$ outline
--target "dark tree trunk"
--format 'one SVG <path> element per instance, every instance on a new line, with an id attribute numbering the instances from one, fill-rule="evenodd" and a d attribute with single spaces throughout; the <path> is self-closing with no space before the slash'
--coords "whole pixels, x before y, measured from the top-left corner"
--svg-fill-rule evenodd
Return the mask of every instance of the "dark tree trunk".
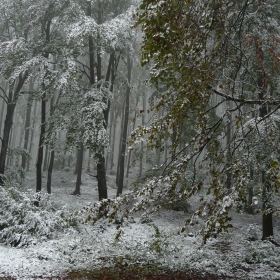
<path id="1" fill-rule="evenodd" d="M 51 194 L 51 189 L 52 175 L 54 160 L 54 154 L 55 154 L 54 150 L 52 150 L 50 155 L 50 159 L 48 169 L 47 184 L 47 193 L 50 194 Z"/>
<path id="2" fill-rule="evenodd" d="M 18 101 L 19 94 L 22 88 L 27 77 L 27 73 L 26 75 L 22 76 L 20 74 L 17 86 L 14 93 L 13 94 L 14 86 L 15 85 L 10 85 L 9 92 L 9 93 L 6 116 L 4 124 L 3 136 L 2 139 L 0 157 L 0 174 L 4 174 L 5 170 L 5 166 L 7 154 L 9 139 L 11 130 L 13 123 L 13 117 L 16 105 L 17 99 Z"/>
<path id="3" fill-rule="evenodd" d="M 274 233 L 273 232 L 273 220 L 272 213 L 267 213 L 269 214 L 263 214 L 262 227 L 263 225 L 262 229 L 263 233 L 262 240 L 265 240 L 271 237 L 273 237 Z"/>
<path id="4" fill-rule="evenodd" d="M 94 58 L 93 41 L 92 37 L 89 37 L 89 49 L 90 71 L 90 83 L 92 86 L 95 82 L 94 67 L 96 66 L 97 88 L 101 87 L 102 73 L 102 62 L 100 40 L 100 36 L 101 35 L 97 34 L 96 45 L 95 43 L 96 49 L 96 64 L 94 62 Z M 100 200 L 107 198 L 106 172 L 106 164 L 104 154 L 104 149 L 100 154 L 96 155 L 98 159 L 97 170 L 98 189 L 99 195 Z M 105 84 L 108 85 L 110 80 L 111 75 L 111 81 L 113 81 L 115 75 L 111 72 L 117 67 L 114 67 L 114 63 L 115 59 L 114 52 L 110 56 L 110 57 L 105 80 Z M 98 1 L 97 14 L 97 23 L 102 25 L 103 18 L 103 14 L 102 5 L 100 1 Z M 108 117 L 109 112 L 110 108 L 110 101 L 104 100 L 107 104 L 107 109 L 103 111 L 104 117 L 104 128 L 107 129 Z M 91 2 L 88 2 L 88 6 L 87 13 L 88 16 L 92 16 L 92 11 Z M 111 88 L 113 88 L 113 82 L 111 83 Z"/>
<path id="5" fill-rule="evenodd" d="M 82 183 L 81 179 L 82 177 L 82 171 L 83 161 L 84 145 L 82 144 L 81 143 L 80 148 L 78 151 L 77 164 L 77 172 L 76 187 L 72 195 L 79 195 L 81 194 L 80 189 L 80 187 Z"/>
<path id="6" fill-rule="evenodd" d="M 107 199 L 108 197 L 107 191 L 106 176 L 105 159 L 103 155 L 98 155 L 97 173 L 98 186 L 99 200 Z"/>
<path id="7" fill-rule="evenodd" d="M 36 118 L 34 117 L 38 114 L 36 114 L 37 108 L 37 103 L 35 100 L 34 111 L 34 115 L 32 125 L 31 134 L 30 141 L 29 150 L 29 154 L 32 155 L 32 152 L 34 144 L 33 142 L 35 141 L 33 141 L 34 137 L 34 132 L 35 122 Z M 27 164 L 27 171 L 29 171 L 30 165 L 30 161 L 28 161 Z"/>
<path id="8" fill-rule="evenodd" d="M 114 153 L 115 147 L 116 129 L 116 122 L 117 116 L 116 112 L 114 115 L 112 112 L 111 121 L 111 127 L 113 126 L 113 134 L 111 156 L 110 169 L 112 170 L 114 166 Z M 117 69 L 120 57 L 120 55 L 117 59 L 114 55 L 112 62 L 112 68 L 111 81 L 110 92 L 113 92 L 114 84 L 116 76 L 116 69 Z M 109 111 L 110 107 L 110 99 L 108 104 L 109 106 L 107 109 L 107 113 L 105 113 L 105 118 L 108 120 Z M 111 134 L 111 129 L 110 130 L 110 136 Z M 105 163 L 108 164 L 108 162 Z M 108 72 L 107 73 L 108 75 Z"/>
<path id="9" fill-rule="evenodd" d="M 45 94 L 44 92 L 41 102 L 41 125 L 39 142 L 38 153 L 38 157 L 36 167 L 36 191 L 37 193 L 41 192 L 42 188 L 42 172 L 43 154 L 43 150 L 44 152 L 43 146 L 45 130 L 46 112 L 46 107 Z M 34 202 L 35 206 L 39 206 L 39 199 L 40 201 L 39 195 L 37 201 Z"/>
<path id="10" fill-rule="evenodd" d="M 14 125 L 13 125 L 11 129 L 9 138 L 8 149 L 10 148 L 11 150 L 13 147 L 13 141 L 11 141 L 15 138 L 13 137 L 14 135 L 15 130 Z M 13 163 L 13 159 L 14 155 L 12 154 L 11 153 L 8 157 L 7 155 L 6 164 L 7 167 L 12 165 Z"/>
<path id="11" fill-rule="evenodd" d="M 107 190 L 106 173 L 106 163 L 104 153 L 104 151 L 97 155 L 98 160 L 97 169 L 98 190 L 99 196 L 99 200 L 106 199 L 108 198 Z M 114 60 L 115 58 L 114 53 L 110 55 L 105 81 L 108 85 L 110 77 L 111 73 L 112 75 L 111 82 L 111 86 L 110 90 L 113 90 L 114 74 L 113 70 L 114 66 Z M 98 49 L 97 54 L 97 74 L 98 82 L 101 78 L 101 57 Z M 107 109 L 103 111 L 104 119 L 104 128 L 107 129 L 108 119 L 110 107 L 110 101 L 108 101 L 107 104 Z M 106 102 L 106 100 L 103 101 Z"/>
<path id="12" fill-rule="evenodd" d="M 120 171 L 121 154 L 122 142 L 122 138 L 124 122 L 124 116 L 125 104 L 123 109 L 122 107 L 121 116 L 121 120 L 120 137 L 119 146 L 118 153 L 119 151 L 118 155 L 117 170 L 116 179 L 116 183 L 117 187 L 119 185 Z"/>
<path id="13" fill-rule="evenodd" d="M 272 214 L 269 210 L 270 206 L 269 200 L 270 182 L 266 181 L 265 176 L 265 172 L 262 172 L 262 182 L 263 186 L 262 193 L 263 206 L 262 227 L 262 240 L 265 240 L 273 236 L 273 225 Z M 259 116 L 262 118 L 266 116 L 268 112 L 267 109 L 264 99 L 265 89 L 263 83 L 263 78 L 265 77 L 265 73 L 261 72 L 260 71 L 260 76 L 259 76 L 257 81 L 258 85 L 259 97 L 260 100 L 263 100 L 263 105 L 260 107 L 259 112 Z M 258 45 L 261 43 L 256 42 L 256 48 L 261 60 L 263 59 L 263 54 L 261 45 Z"/>
<path id="14" fill-rule="evenodd" d="M 226 173 L 226 185 L 227 189 L 230 189 L 231 187 L 232 176 L 231 172 L 229 168 L 231 165 L 231 150 L 230 146 L 231 136 L 231 123 L 232 119 L 231 114 L 232 113 L 228 112 L 227 126 L 226 131 L 227 129 L 226 134 L 227 154 L 227 162 L 226 164 L 228 169 L 229 169 Z M 231 107 L 230 101 L 229 100 L 228 104 L 229 110 Z"/>
<path id="15" fill-rule="evenodd" d="M 34 107 L 34 114 L 32 124 L 32 126 L 30 138 L 29 150 L 28 150 L 30 155 L 31 155 L 32 158 L 32 152 L 34 144 L 33 142 L 34 136 L 34 129 L 36 120 L 35 115 L 36 117 L 37 106 L 37 102 L 36 100 Z M 30 165 L 30 161 L 28 161 L 27 164 L 27 171 L 29 171 Z"/>
<path id="16" fill-rule="evenodd" d="M 124 121 L 122 133 L 121 142 L 120 161 L 119 178 L 117 188 L 118 186 L 117 192 L 117 196 L 121 195 L 123 190 L 124 176 L 125 156 L 126 147 L 127 135 L 128 126 L 129 112 L 130 92 L 130 88 L 132 67 L 132 61 L 128 53 L 127 58 L 127 83 L 125 104 Z"/>
<path id="17" fill-rule="evenodd" d="M 23 147 L 26 152 L 27 152 L 29 140 L 30 131 L 31 119 L 32 100 L 32 94 L 30 93 L 28 100 L 26 116 L 25 122 L 24 137 L 24 147 Z M 26 162 L 27 160 L 25 155 L 23 155 L 22 158 L 22 165 L 21 165 L 23 170 L 27 169 L 26 168 Z M 30 90 L 32 91 L 33 82 L 31 80 L 30 85 Z"/>
<path id="18" fill-rule="evenodd" d="M 104 154 L 104 150 L 99 154 L 97 156 L 98 160 L 97 167 L 97 176 L 98 186 L 99 200 L 107 199 L 108 196 L 107 191 L 106 172 L 106 166 Z M 101 56 L 99 52 L 99 48 L 98 46 L 97 57 L 97 75 L 98 83 L 101 79 Z M 106 121 L 106 117 L 108 109 L 103 112 L 104 116 L 104 126 L 106 130 L 107 126 L 108 118 Z M 110 67 L 110 66 L 111 65 L 107 66 Z"/>
<path id="19" fill-rule="evenodd" d="M 109 134 L 109 144 L 111 148 L 113 144 L 114 139 L 113 141 L 112 137 L 113 139 L 112 134 L 113 124 L 112 126 L 113 120 L 113 115 L 114 115 L 112 111 L 110 119 Z M 108 170 L 109 160 L 110 160 L 110 156 L 112 156 L 112 148 L 111 151 L 107 150 L 106 161 L 106 170 Z"/>
<path id="20" fill-rule="evenodd" d="M 54 150 L 51 150 L 49 161 L 48 171 L 47 180 L 47 193 L 50 194 L 51 194 L 51 190 L 52 174 L 54 162 L 54 157 L 55 153 Z M 54 101 L 54 97 L 52 97 L 50 107 L 50 118 L 53 115 L 54 111 L 54 105 L 53 107 Z"/>
<path id="21" fill-rule="evenodd" d="M 0 119 L 1 120 L 0 123 L 0 138 L 1 136 L 3 123 L 4 117 L 4 112 L 5 104 L 7 104 L 8 99 L 7 101 L 3 95 L 3 98 L 1 94 L 0 96 L 0 103 L 2 103 L 2 105 L 0 111 L 1 112 Z M 4 96 L 6 94 L 5 91 L 3 92 Z"/>
<path id="22" fill-rule="evenodd" d="M 115 146 L 116 130 L 116 122 L 113 126 L 112 124 L 113 128 L 113 136 L 112 141 L 111 156 L 110 169 L 112 170 L 114 166 L 114 158 Z M 115 116 L 117 119 L 116 115 L 115 113 Z"/>
<path id="23" fill-rule="evenodd" d="M 38 157 L 36 167 L 36 191 L 37 193 L 41 192 L 42 188 L 42 171 L 43 157 L 43 153 L 44 149 L 43 148 L 44 138 L 46 127 L 46 92 L 44 92 L 42 97 L 41 104 L 41 126 L 39 142 L 38 153 Z M 50 42 L 50 35 L 51 19 L 47 21 L 45 31 L 46 38 L 46 42 Z M 40 195 L 38 195 L 36 200 L 34 204 L 35 206 L 39 206 Z M 48 58 L 49 54 L 46 54 L 45 57 Z"/>
<path id="24" fill-rule="evenodd" d="M 161 160 L 161 148 L 157 148 L 156 151 L 156 158 L 155 162 L 156 166 L 160 166 Z M 161 107 L 158 111 L 158 118 L 159 120 L 162 115 L 162 109 Z"/>
<path id="25" fill-rule="evenodd" d="M 262 196 L 263 204 L 263 208 L 262 225 L 262 240 L 265 240 L 271 237 L 273 237 L 274 233 L 273 232 L 273 224 L 272 213 L 270 212 L 266 213 L 265 211 L 268 210 L 269 212 L 270 204 L 269 200 L 270 183 L 265 181 L 265 172 L 262 173 L 263 192 Z"/>
<path id="26" fill-rule="evenodd" d="M 99 200 L 106 199 L 107 197 L 106 173 L 104 151 L 102 151 L 104 152 L 97 155 L 98 160 L 97 169 L 98 190 L 99 194 Z M 95 84 L 95 76 L 94 69 L 95 65 L 94 60 L 94 49 L 93 38 L 90 36 L 88 41 L 89 45 L 89 53 L 90 75 L 90 83 L 91 85 Z M 96 53 L 97 65 L 96 73 L 97 77 L 97 82 L 100 82 L 102 78 L 101 52 L 99 44 L 100 40 L 99 35 L 97 35 L 97 46 L 96 44 L 97 49 Z M 99 9 L 98 12 L 98 17 L 97 21 L 100 25 L 102 22 L 101 9 Z M 88 6 L 87 15 L 90 16 L 92 15 L 91 7 L 91 3 L 89 1 Z M 107 123 L 105 119 L 105 126 L 107 126 Z M 96 86 L 100 87 L 100 83 Z M 105 112 L 104 115 L 105 117 Z"/>
<path id="27" fill-rule="evenodd" d="M 91 171 L 90 164 L 91 166 L 90 161 L 91 163 L 90 157 L 91 159 L 91 153 L 89 150 L 89 156 L 88 161 L 87 172 L 90 173 Z"/>

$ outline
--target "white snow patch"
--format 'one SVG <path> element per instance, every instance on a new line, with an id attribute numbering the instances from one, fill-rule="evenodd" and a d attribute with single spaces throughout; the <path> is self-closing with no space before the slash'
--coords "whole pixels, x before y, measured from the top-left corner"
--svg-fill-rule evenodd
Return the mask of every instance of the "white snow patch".
<path id="1" fill-rule="evenodd" d="M 70 228 L 64 233 L 57 233 L 55 239 L 46 241 L 24 248 L 13 248 L 0 243 L 0 277 L 9 276 L 19 280 L 43 279 L 49 277 L 57 277 L 65 275 L 72 270 L 97 268 L 102 267 L 114 267 L 116 258 L 123 257 L 129 263 L 164 265 L 171 269 L 182 270 L 195 269 L 216 274 L 229 275 L 239 279 L 280 279 L 280 248 L 268 242 L 261 242 L 259 235 L 257 241 L 248 241 L 245 234 L 253 229 L 254 237 L 261 231 L 261 216 L 257 215 L 239 214 L 233 213 L 233 229 L 229 231 L 209 240 L 206 245 L 202 245 L 202 238 L 197 235 L 196 225 L 187 229 L 186 234 L 178 235 L 178 231 L 189 214 L 172 211 L 170 212 L 161 212 L 153 215 L 150 223 L 140 224 L 140 216 L 135 218 L 135 223 L 126 221 L 120 228 L 123 232 L 119 240 L 115 240 L 117 229 L 115 224 L 108 224 L 105 220 L 97 222 L 94 226 L 87 224 L 78 226 L 78 230 Z M 96 180 L 85 174 L 81 188 L 82 195 L 77 197 L 70 194 L 75 188 L 75 176 L 70 173 L 60 172 L 54 173 L 53 198 L 53 205 L 57 207 L 66 204 L 68 209 L 76 210 L 90 202 L 97 201 L 98 197 Z M 109 196 L 114 197 L 116 192 L 113 176 L 108 175 Z M 279 221 L 275 220 L 275 237 L 279 239 Z"/>

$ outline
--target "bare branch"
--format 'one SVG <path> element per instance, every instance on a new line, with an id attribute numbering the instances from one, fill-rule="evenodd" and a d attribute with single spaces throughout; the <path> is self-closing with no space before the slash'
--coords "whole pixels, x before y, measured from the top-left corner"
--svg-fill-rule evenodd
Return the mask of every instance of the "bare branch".
<path id="1" fill-rule="evenodd" d="M 211 86 L 207 87 L 216 94 L 220 96 L 225 98 L 226 100 L 230 100 L 235 102 L 238 103 L 242 103 L 242 105 L 247 104 L 264 105 L 264 104 L 273 105 L 280 105 L 280 99 L 274 99 L 258 100 L 242 99 L 234 97 L 218 91 L 212 87 Z"/>

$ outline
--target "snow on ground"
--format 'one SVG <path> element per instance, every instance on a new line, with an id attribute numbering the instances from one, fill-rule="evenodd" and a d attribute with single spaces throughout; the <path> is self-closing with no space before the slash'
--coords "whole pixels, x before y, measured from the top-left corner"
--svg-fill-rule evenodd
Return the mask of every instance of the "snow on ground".
<path id="1" fill-rule="evenodd" d="M 261 217 L 257 215 L 239 214 L 233 214 L 233 229 L 228 233 L 221 234 L 217 239 L 212 238 L 203 247 L 201 237 L 195 234 L 197 226 L 178 236 L 180 227 L 189 214 L 183 212 L 165 211 L 153 215 L 148 223 L 141 224 L 139 216 L 124 223 L 120 228 L 123 232 L 119 240 L 115 239 L 117 233 L 116 224 L 109 224 L 105 221 L 99 221 L 93 226 L 89 224 L 80 225 L 76 228 L 70 228 L 63 232 L 59 232 L 54 239 L 36 243 L 26 248 L 15 248 L 0 244 L 0 277 L 10 276 L 16 279 L 27 280 L 42 278 L 62 276 L 73 270 L 84 269 L 92 269 L 100 267 L 113 266 L 120 262 L 127 264 L 133 263 L 162 265 L 175 270 L 183 270 L 194 269 L 225 275 L 232 276 L 236 279 L 280 279 L 280 248 L 268 242 L 246 240 L 246 231 L 261 237 Z M 74 191 L 75 181 L 75 176 L 69 172 L 54 172 L 52 203 L 56 208 L 66 204 L 67 209 L 73 211 L 78 210 L 90 202 L 97 201 L 98 197 L 96 180 L 84 173 L 81 189 L 81 196 L 73 196 L 69 194 Z M 116 192 L 113 176 L 109 175 L 108 180 L 109 197 L 114 197 Z M 275 238 L 280 241 L 279 233 L 280 226 L 279 219 L 275 221 Z M 32 184 L 32 178 L 27 178 L 27 183 Z"/>

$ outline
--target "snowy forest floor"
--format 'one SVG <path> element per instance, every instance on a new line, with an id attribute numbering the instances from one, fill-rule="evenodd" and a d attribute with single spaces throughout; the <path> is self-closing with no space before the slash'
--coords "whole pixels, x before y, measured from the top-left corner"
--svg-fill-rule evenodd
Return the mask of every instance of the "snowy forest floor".
<path id="1" fill-rule="evenodd" d="M 122 224 L 120 229 L 124 232 L 117 241 L 115 238 L 117 233 L 116 224 L 108 223 L 106 219 L 98 221 L 94 226 L 90 224 L 79 224 L 75 227 L 71 227 L 62 232 L 58 231 L 49 239 L 36 242 L 29 246 L 21 248 L 11 247 L 0 243 L 0 279 L 29 279 L 151 279 L 280 279 L 280 248 L 269 242 L 261 242 L 261 218 L 259 214 L 251 215 L 244 213 L 239 214 L 232 212 L 232 218 L 233 228 L 227 233 L 221 234 L 216 238 L 210 238 L 204 246 L 200 235 L 196 235 L 199 225 L 195 225 L 183 234 L 178 235 L 178 231 L 195 207 L 196 203 L 195 199 L 189 203 L 193 206 L 189 213 L 173 211 L 162 211 L 153 215 L 149 221 L 142 223 L 140 215 Z M 51 201 L 54 208 L 58 209 L 63 206 L 71 212 L 79 210 L 87 204 L 98 200 L 97 183 L 96 179 L 84 173 L 82 179 L 81 196 L 75 196 L 71 195 L 75 187 L 75 176 L 71 172 L 61 171 L 54 171 Z M 108 174 L 108 194 L 111 199 L 116 196 L 115 176 Z M 274 222 L 275 239 L 280 243 L 280 223 L 279 218 L 275 217 Z M 26 184 L 30 186 L 34 185 L 34 179 L 31 172 L 27 174 Z M 254 241 L 247 240 L 252 233 L 257 233 L 259 239 Z"/>

